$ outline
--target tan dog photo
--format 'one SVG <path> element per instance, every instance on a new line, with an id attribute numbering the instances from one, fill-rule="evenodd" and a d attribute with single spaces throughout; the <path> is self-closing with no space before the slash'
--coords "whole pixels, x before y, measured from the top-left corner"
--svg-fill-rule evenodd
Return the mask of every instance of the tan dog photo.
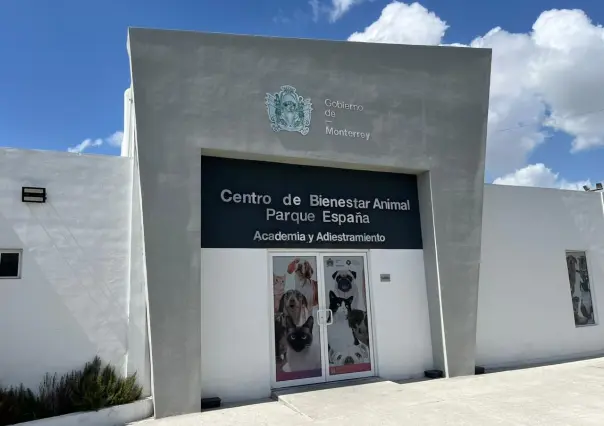
<path id="1" fill-rule="evenodd" d="M 294 273 L 295 289 L 301 292 L 307 298 L 310 310 L 314 306 L 318 305 L 317 281 L 313 279 L 314 269 L 309 261 L 296 258 L 290 264 L 288 268 L 288 273 Z"/>
<path id="2" fill-rule="evenodd" d="M 295 324 L 298 325 L 305 322 L 308 317 L 308 304 L 307 299 L 302 292 L 295 290 L 288 290 L 282 295 L 279 305 L 278 312 L 283 313 L 285 318 L 290 317 Z"/>

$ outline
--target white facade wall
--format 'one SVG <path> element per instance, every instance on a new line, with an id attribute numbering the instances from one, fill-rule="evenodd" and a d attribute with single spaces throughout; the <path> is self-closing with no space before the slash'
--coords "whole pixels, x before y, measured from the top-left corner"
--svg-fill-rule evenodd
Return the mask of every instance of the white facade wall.
<path id="1" fill-rule="evenodd" d="M 151 393 L 141 197 L 136 162 L 136 147 L 131 145 L 121 158 L 10 149 L 0 149 L 0 249 L 23 249 L 21 279 L 0 281 L 0 385 L 24 384 L 35 388 L 46 372 L 62 373 L 82 365 L 96 355 L 118 366 L 125 373 L 137 372 L 147 395 Z M 604 217 L 601 193 L 489 185 L 485 186 L 477 338 L 477 365 L 501 367 L 560 360 L 604 353 L 604 333 L 600 323 L 604 308 Z M 268 254 L 266 250 L 202 249 L 202 396 L 220 396 L 226 402 L 261 398 L 270 395 L 272 344 L 270 337 L 271 317 Z M 368 255 L 369 288 L 374 328 L 376 373 L 381 377 L 393 380 L 416 376 L 433 365 L 422 250 L 369 250 Z M 575 327 L 565 259 L 565 250 L 586 250 L 597 322 L 596 326 Z M 21 186 L 40 186 L 48 189 L 48 203 L 42 204 L 21 203 Z M 391 274 L 391 282 L 380 282 L 380 274 Z"/>
<path id="2" fill-rule="evenodd" d="M 145 324 L 143 282 L 133 283 L 131 292 L 131 276 L 138 276 L 131 268 L 131 242 L 132 159 L 106 156 L 90 156 L 51 152 L 2 149 L 0 153 L 0 249 L 23 249 L 21 279 L 0 279 L 0 383 L 5 386 L 23 384 L 35 389 L 45 373 L 63 373 L 81 366 L 96 355 L 116 365 L 123 373 L 136 371 L 147 395 L 150 384 L 148 362 L 140 353 L 144 346 L 133 359 L 127 359 L 132 346 L 146 342 L 146 328 L 142 327 L 143 336 L 131 329 L 135 325 Z M 47 188 L 48 200 L 45 204 L 21 203 L 21 186 L 38 186 Z M 138 307 L 131 312 L 130 306 Z"/>
<path id="3" fill-rule="evenodd" d="M 201 249 L 202 273 L 201 282 L 202 330 L 201 379 L 202 397 L 210 397 L 219 396 L 225 402 L 250 400 L 269 397 L 271 389 L 271 362 L 274 350 L 270 344 L 271 312 L 269 302 L 269 286 L 268 255 L 266 250 L 254 249 Z"/>
<path id="4" fill-rule="evenodd" d="M 488 367 L 503 367 L 561 360 L 604 353 L 604 329 L 600 323 L 604 314 L 604 220 L 601 193 L 488 185 L 485 189 L 484 202 L 477 335 L 477 364 Z M 596 319 L 596 326 L 575 327 L 565 254 L 566 250 L 586 250 Z"/>
<path id="5" fill-rule="evenodd" d="M 398 380 L 423 376 L 423 371 L 434 368 L 426 286 L 423 250 L 369 250 L 369 281 L 377 360 L 377 372 L 380 377 L 390 380 Z M 380 282 L 380 274 L 390 274 L 391 282 Z"/>
<path id="6" fill-rule="evenodd" d="M 271 390 L 271 372 L 274 349 L 270 334 L 271 321 L 274 316 L 272 308 L 272 277 L 269 281 L 269 256 L 265 249 L 202 249 L 202 366 L 201 371 L 202 397 L 218 396 L 225 402 L 237 402 L 269 397 Z M 433 367 L 423 256 L 422 250 L 370 250 L 368 255 L 369 289 L 371 300 L 377 373 L 381 377 L 392 380 L 421 376 L 425 370 Z M 379 282 L 382 273 L 391 274 L 391 282 Z"/>

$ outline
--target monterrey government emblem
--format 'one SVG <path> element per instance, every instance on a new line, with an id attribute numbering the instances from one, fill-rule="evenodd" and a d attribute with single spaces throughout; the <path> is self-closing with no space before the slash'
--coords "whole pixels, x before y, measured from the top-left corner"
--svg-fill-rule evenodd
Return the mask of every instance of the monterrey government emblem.
<path id="1" fill-rule="evenodd" d="M 266 94 L 265 103 L 273 131 L 277 132 L 281 131 L 298 132 L 303 135 L 308 134 L 311 120 L 312 103 L 309 98 L 305 99 L 299 95 L 294 87 L 287 85 L 281 86 L 281 91 L 273 94 L 269 93 Z"/>

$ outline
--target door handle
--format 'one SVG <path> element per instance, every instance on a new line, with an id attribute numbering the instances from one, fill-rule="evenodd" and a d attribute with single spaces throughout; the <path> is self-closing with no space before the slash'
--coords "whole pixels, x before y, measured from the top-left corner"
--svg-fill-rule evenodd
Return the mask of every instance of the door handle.
<path id="1" fill-rule="evenodd" d="M 324 311 L 329 313 L 328 317 L 329 319 L 325 324 L 325 325 L 329 325 L 333 324 L 333 313 L 331 309 L 328 309 Z"/>
<path id="2" fill-rule="evenodd" d="M 323 313 L 324 310 L 320 309 L 317 309 L 316 313 L 317 319 L 317 324 L 320 325 L 324 325 L 325 321 Z"/>
<path id="3" fill-rule="evenodd" d="M 333 324 L 333 314 L 331 310 L 329 309 L 318 309 L 317 311 L 317 315 L 318 319 L 317 321 L 319 325 L 329 325 Z"/>

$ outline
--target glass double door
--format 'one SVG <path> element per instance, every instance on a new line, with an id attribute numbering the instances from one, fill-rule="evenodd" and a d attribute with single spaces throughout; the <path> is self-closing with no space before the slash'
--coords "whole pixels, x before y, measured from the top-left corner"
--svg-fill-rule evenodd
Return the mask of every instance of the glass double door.
<path id="1" fill-rule="evenodd" d="M 272 326 L 273 388 L 370 376 L 374 374 L 372 325 L 367 287 L 367 261 L 365 253 L 296 253 L 271 253 L 270 260 L 272 287 Z"/>

